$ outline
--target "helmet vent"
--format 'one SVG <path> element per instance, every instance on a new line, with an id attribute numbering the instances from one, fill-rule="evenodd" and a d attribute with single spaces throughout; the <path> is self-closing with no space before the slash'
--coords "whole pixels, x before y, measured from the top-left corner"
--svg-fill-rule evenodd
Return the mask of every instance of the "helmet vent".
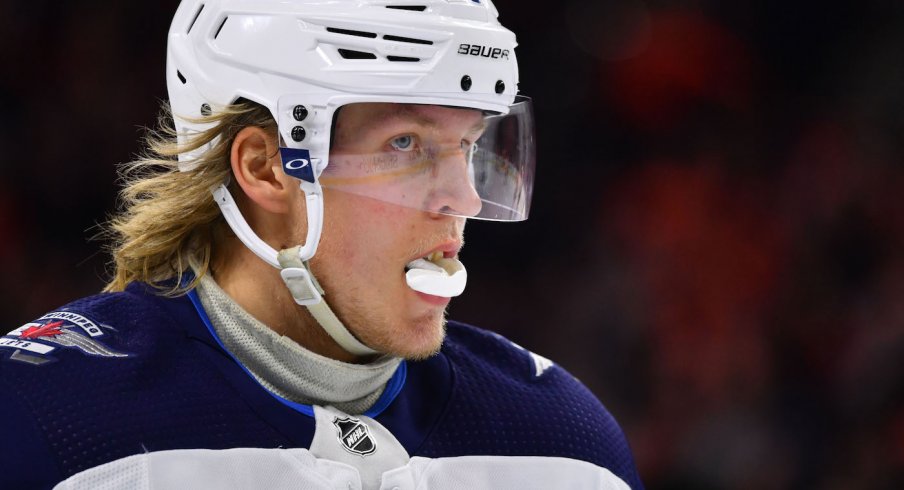
<path id="1" fill-rule="evenodd" d="M 186 34 L 190 33 L 192 29 L 204 8 L 204 4 L 201 4 L 197 11 L 193 17 L 191 22 L 188 27 Z"/>
<path id="2" fill-rule="evenodd" d="M 221 23 L 216 32 L 214 35 L 214 39 L 217 39 L 225 24 L 229 17 L 227 16 L 226 16 Z"/>
<path id="3" fill-rule="evenodd" d="M 422 12 L 426 10 L 427 7 L 422 5 L 421 6 L 411 5 L 387 5 L 386 8 L 392 9 L 412 11 Z"/>
<path id="4" fill-rule="evenodd" d="M 378 34 L 367 32 L 359 31 L 337 28 L 331 27 L 327 27 L 326 30 L 332 33 L 348 35 L 360 37 L 371 38 L 376 38 Z"/>
<path id="5" fill-rule="evenodd" d="M 182 84 L 186 84 L 187 83 L 187 79 L 185 77 L 181 72 L 177 70 L 177 74 L 176 72 L 178 78 Z"/>
<path id="6" fill-rule="evenodd" d="M 433 42 L 428 40 L 417 39 L 398 36 L 390 35 L 384 35 L 383 39 L 391 41 L 395 41 L 416 44 L 429 45 L 433 45 Z"/>
<path id="7" fill-rule="evenodd" d="M 418 58 L 398 56 L 394 56 L 390 55 L 391 56 L 387 56 L 387 60 L 393 62 L 418 62 L 421 60 Z"/>
<path id="8" fill-rule="evenodd" d="M 364 59 L 377 59 L 376 55 L 372 53 L 346 49 L 338 49 L 339 54 L 345 59 L 361 60 Z"/>

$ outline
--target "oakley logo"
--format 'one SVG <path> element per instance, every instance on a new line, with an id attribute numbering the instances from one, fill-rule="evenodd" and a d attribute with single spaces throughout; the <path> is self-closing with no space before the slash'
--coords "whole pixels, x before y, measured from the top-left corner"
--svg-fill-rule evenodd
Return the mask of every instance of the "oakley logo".
<path id="1" fill-rule="evenodd" d="M 457 54 L 496 59 L 500 59 L 509 60 L 509 50 L 505 49 L 473 44 L 460 44 L 458 49 Z"/>
<path id="2" fill-rule="evenodd" d="M 305 149 L 300 149 L 280 147 L 280 155 L 285 173 L 290 176 L 303 180 L 310 183 L 315 183 L 316 179 L 309 150 Z"/>
<path id="3" fill-rule="evenodd" d="M 307 159 L 296 159 L 285 163 L 284 167 L 289 170 L 299 170 L 306 167 L 310 165 L 310 161 Z"/>

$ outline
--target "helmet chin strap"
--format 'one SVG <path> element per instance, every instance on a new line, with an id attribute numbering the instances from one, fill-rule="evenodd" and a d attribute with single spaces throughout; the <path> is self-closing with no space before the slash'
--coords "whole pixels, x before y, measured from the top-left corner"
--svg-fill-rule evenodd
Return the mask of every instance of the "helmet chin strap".
<path id="1" fill-rule="evenodd" d="M 335 314 L 322 297 L 323 291 L 310 270 L 307 263 L 300 259 L 300 251 L 302 247 L 298 246 L 281 250 L 278 254 L 279 263 L 283 268 L 280 273 L 290 291 L 298 304 L 302 304 L 307 307 L 310 313 L 326 332 L 345 350 L 356 355 L 369 355 L 378 354 L 378 351 L 369 348 L 353 336 Z M 315 303 L 304 300 L 312 295 L 316 295 L 320 300 Z M 310 291 L 311 286 L 316 289 Z"/>
<path id="2" fill-rule="evenodd" d="M 323 201 L 322 190 L 318 182 L 302 181 L 301 188 L 305 192 L 308 229 L 304 246 L 291 247 L 277 252 L 257 236 L 247 223 L 226 186 L 222 184 L 212 190 L 213 196 L 228 224 L 243 244 L 264 261 L 274 267 L 280 269 L 280 274 L 297 304 L 305 306 L 330 337 L 349 353 L 360 356 L 380 353 L 368 347 L 355 338 L 338 318 L 323 298 L 324 293 L 307 265 L 307 261 L 312 258 L 318 246 L 323 224 Z"/>

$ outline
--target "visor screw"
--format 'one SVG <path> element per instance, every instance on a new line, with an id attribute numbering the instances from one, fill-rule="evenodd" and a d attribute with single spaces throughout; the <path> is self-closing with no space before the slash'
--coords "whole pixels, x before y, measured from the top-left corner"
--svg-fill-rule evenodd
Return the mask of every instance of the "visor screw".
<path id="1" fill-rule="evenodd" d="M 470 76 L 468 75 L 464 75 L 461 80 L 461 88 L 465 91 L 469 91 L 472 85 L 472 80 Z"/>
<path id="2" fill-rule="evenodd" d="M 293 116 L 295 120 L 300 122 L 304 120 L 308 115 L 308 110 L 302 105 L 296 105 L 293 109 Z"/>
<path id="3" fill-rule="evenodd" d="M 495 87 L 495 92 L 498 94 L 502 94 L 505 90 L 505 84 L 502 80 L 498 80 Z"/>
<path id="4" fill-rule="evenodd" d="M 300 142 L 304 140 L 306 136 L 306 130 L 301 126 L 295 126 L 291 132 L 292 139 L 297 142 Z"/>
<path id="5" fill-rule="evenodd" d="M 200 108 L 200 112 L 202 116 L 209 116 L 212 114 L 212 110 L 210 105 L 206 103 L 203 103 Z"/>

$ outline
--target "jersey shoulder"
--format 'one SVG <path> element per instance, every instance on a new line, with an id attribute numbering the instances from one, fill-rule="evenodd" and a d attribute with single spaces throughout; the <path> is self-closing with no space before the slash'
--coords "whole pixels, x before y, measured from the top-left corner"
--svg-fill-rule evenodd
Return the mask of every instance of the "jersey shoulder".
<path id="1" fill-rule="evenodd" d="M 431 439 L 430 450 L 445 455 L 461 455 L 478 452 L 497 455 L 565 457 L 589 462 L 610 470 L 634 488 L 642 488 L 628 444 L 621 428 L 605 406 L 578 380 L 559 365 L 521 347 L 502 336 L 479 328 L 451 321 L 442 352 L 449 361 L 453 378 L 453 390 L 445 417 Z"/>
<path id="2" fill-rule="evenodd" d="M 142 288 L 134 287 L 126 291 L 113 293 L 104 293 L 80 299 L 49 312 L 8 332 L 0 338 L 0 372 L 7 372 L 10 366 L 49 366 L 63 361 L 68 365 L 92 361 L 136 358 L 141 356 L 156 337 L 168 335 L 167 326 L 175 325 L 159 307 L 157 298 Z"/>
<path id="3" fill-rule="evenodd" d="M 135 284 L 123 292 L 94 295 L 63 306 L 0 337 L 0 418 L 16 421 L 15 430 L 6 430 L 0 448 L 0 474 L 17 476 L 15 488 L 41 488 L 86 469 L 138 453 L 180 448 L 272 447 L 286 442 L 258 418 L 219 366 L 230 362 L 209 344 L 214 341 L 208 337 L 188 297 L 164 298 L 146 285 Z"/>
<path id="4" fill-rule="evenodd" d="M 160 329 L 148 328 L 149 324 L 166 324 L 151 298 L 135 290 L 117 293 L 105 293 L 80 299 L 49 312 L 20 326 L 0 330 L 0 416 L 7 421 L 16 420 L 4 433 L 4 444 L 0 444 L 0 469 L 13 460 L 18 470 L 16 484 L 23 488 L 40 488 L 73 472 L 81 463 L 71 464 L 98 442 L 89 440 L 96 432 L 93 427 L 105 425 L 107 411 L 114 408 L 123 386 L 134 386 L 139 375 L 136 367 L 161 333 Z"/>

